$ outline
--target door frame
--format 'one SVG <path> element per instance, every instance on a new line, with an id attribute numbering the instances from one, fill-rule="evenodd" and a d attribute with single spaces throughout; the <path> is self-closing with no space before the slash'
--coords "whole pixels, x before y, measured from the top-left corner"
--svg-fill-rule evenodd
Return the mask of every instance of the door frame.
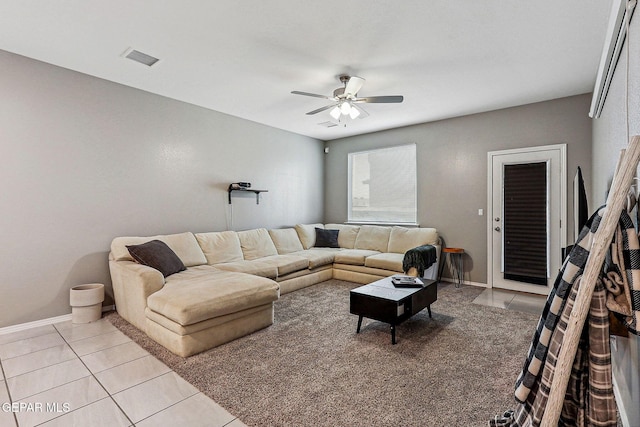
<path id="1" fill-rule="evenodd" d="M 494 263 L 493 244 L 493 193 L 493 161 L 495 156 L 513 154 L 522 154 L 553 150 L 559 150 L 560 156 L 560 239 L 561 251 L 567 244 L 567 167 L 567 144 L 556 144 L 550 145 L 493 151 L 487 153 L 488 166 L 487 173 L 487 263 L 487 288 L 493 288 L 493 267 Z M 535 291 L 537 286 L 532 284 L 530 289 L 532 293 L 540 293 Z M 551 287 L 546 286 L 547 294 Z M 552 278 L 554 273 L 552 270 L 550 274 Z M 523 288 L 527 288 L 526 284 L 523 284 Z"/>

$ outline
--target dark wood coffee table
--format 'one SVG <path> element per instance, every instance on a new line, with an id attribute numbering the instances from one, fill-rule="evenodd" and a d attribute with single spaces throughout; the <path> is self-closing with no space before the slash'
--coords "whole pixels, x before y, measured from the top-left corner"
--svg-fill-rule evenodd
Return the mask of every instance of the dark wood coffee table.
<path id="1" fill-rule="evenodd" d="M 433 280 L 421 279 L 425 285 L 420 288 L 405 288 L 395 287 L 391 281 L 391 276 L 354 289 L 350 291 L 350 313 L 359 316 L 357 328 L 357 333 L 360 332 L 363 317 L 391 324 L 391 332 L 392 344 L 396 344 L 396 326 L 427 307 L 430 319 L 431 313 L 430 305 L 437 300 L 437 282 Z"/>

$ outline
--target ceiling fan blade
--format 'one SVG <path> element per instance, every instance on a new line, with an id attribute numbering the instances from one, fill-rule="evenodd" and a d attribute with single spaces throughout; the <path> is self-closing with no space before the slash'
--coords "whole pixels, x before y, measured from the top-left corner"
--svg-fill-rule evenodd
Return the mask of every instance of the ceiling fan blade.
<path id="1" fill-rule="evenodd" d="M 330 105 L 322 107 L 312 111 L 306 113 L 306 115 L 311 115 L 316 114 L 323 111 L 327 110 L 334 107 L 335 106 L 334 104 L 330 104 Z"/>
<path id="2" fill-rule="evenodd" d="M 365 118 L 369 116 L 369 113 L 361 107 L 354 104 L 352 104 L 352 108 L 354 108 L 360 112 L 360 115 L 356 118 L 361 119 Z"/>
<path id="3" fill-rule="evenodd" d="M 353 77 L 350 77 L 346 85 L 344 92 L 345 95 L 349 95 L 349 94 L 355 97 L 355 96 L 361 88 L 363 85 L 365 81 L 365 79 L 355 76 L 351 76 Z"/>
<path id="4" fill-rule="evenodd" d="M 327 96 L 305 92 L 297 91 L 293 91 L 290 93 L 294 94 L 306 96 L 315 97 L 325 99 L 332 99 Z"/>
<path id="5" fill-rule="evenodd" d="M 353 102 L 360 103 L 399 103 L 403 102 L 403 96 L 373 96 L 375 97 L 370 97 L 358 98 L 354 99 Z"/>

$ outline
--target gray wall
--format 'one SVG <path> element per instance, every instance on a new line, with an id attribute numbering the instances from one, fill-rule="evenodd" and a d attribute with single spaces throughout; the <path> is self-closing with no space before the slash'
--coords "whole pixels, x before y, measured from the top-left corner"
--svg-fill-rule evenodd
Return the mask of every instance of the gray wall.
<path id="1" fill-rule="evenodd" d="M 188 231 L 196 232 L 261 227 L 273 228 L 305 222 L 310 223 L 323 221 L 323 142 L 286 132 L 0 51 L 0 151 L 2 159 L 0 180 L 0 327 L 8 326 L 70 313 L 69 288 L 82 283 L 103 282 L 111 295 L 107 258 L 111 240 L 116 236 L 161 234 Z M 257 206 L 253 194 L 235 196 L 231 207 L 226 202 L 228 184 L 240 180 L 251 182 L 255 188 L 268 189 Z"/>
<path id="2" fill-rule="evenodd" d="M 593 121 L 593 168 L 592 199 L 598 204 L 604 204 L 621 148 L 628 146 L 627 131 L 627 116 L 629 121 L 629 136 L 640 135 L 640 19 L 636 10 L 636 18 L 631 23 L 630 33 L 632 42 L 624 47 L 600 118 Z M 632 334 L 629 338 L 613 337 L 612 355 L 614 372 L 620 395 L 619 405 L 622 403 L 629 427 L 640 427 L 640 408 L 638 404 L 640 393 L 640 339 Z M 628 86 L 626 77 L 627 47 L 631 50 L 629 65 Z M 627 90 L 628 90 L 629 111 L 627 115 Z"/>
<path id="3" fill-rule="evenodd" d="M 410 143 L 417 143 L 418 181 L 418 221 L 422 227 L 436 227 L 448 246 L 465 248 L 465 279 L 473 282 L 487 283 L 487 151 L 565 143 L 568 147 L 568 196 L 572 200 L 572 181 L 577 166 L 581 166 L 585 180 L 589 183 L 591 159 L 591 124 L 588 114 L 590 95 L 582 95 L 556 100 L 385 131 L 327 142 L 330 152 L 326 155 L 325 178 L 325 222 L 344 222 L 347 218 L 347 154 L 351 152 Z M 572 230 L 572 203 L 568 203 L 569 226 L 567 230 Z M 485 216 L 478 216 L 478 209 L 484 209 Z M 568 240 L 573 240 L 573 233 L 569 231 Z"/>

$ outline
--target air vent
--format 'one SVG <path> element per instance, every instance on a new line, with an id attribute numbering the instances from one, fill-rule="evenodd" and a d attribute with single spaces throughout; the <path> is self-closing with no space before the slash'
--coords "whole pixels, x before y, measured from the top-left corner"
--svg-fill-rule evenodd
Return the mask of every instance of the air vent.
<path id="1" fill-rule="evenodd" d="M 146 54 L 134 49 L 130 49 L 125 52 L 124 57 L 132 60 L 150 67 L 157 63 L 159 59 Z"/>
<path id="2" fill-rule="evenodd" d="M 329 128 L 338 126 L 338 124 L 330 121 L 325 121 L 327 122 L 318 123 L 318 125 Z"/>

